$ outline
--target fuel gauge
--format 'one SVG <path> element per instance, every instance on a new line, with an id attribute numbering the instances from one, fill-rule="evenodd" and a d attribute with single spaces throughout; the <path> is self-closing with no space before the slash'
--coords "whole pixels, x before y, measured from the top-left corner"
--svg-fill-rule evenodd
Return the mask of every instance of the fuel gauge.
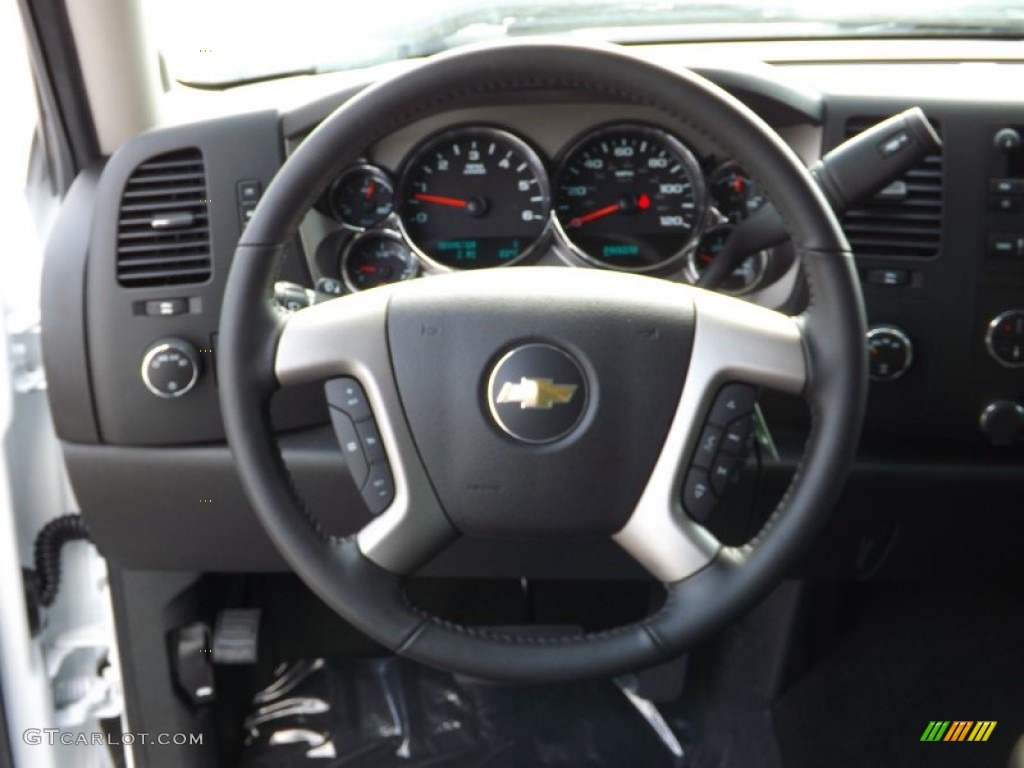
<path id="1" fill-rule="evenodd" d="M 342 255 L 341 264 L 341 273 L 346 286 L 352 291 L 360 291 L 382 285 L 414 278 L 418 272 L 418 262 L 407 245 L 397 233 L 381 231 L 366 233 L 355 238 Z"/>

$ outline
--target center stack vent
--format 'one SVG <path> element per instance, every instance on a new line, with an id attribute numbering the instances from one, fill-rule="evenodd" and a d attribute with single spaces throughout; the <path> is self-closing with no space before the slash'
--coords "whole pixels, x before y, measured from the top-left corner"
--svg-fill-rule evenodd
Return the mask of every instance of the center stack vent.
<path id="1" fill-rule="evenodd" d="M 943 207 L 943 158 L 940 150 L 927 156 L 923 161 L 861 206 L 849 210 L 841 219 L 843 228 L 856 256 L 928 258 L 936 256 L 940 250 Z M 850 137 L 881 121 L 882 117 L 855 117 L 846 122 L 846 136 Z"/>

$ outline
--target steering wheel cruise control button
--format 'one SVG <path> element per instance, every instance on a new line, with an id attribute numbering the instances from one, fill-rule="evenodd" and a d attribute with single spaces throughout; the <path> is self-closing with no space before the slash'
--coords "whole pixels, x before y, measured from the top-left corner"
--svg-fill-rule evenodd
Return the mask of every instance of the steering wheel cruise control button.
<path id="1" fill-rule="evenodd" d="M 367 459 L 371 463 L 379 462 L 386 460 L 376 423 L 371 419 L 357 423 L 356 427 L 362 447 Z"/>
<path id="2" fill-rule="evenodd" d="M 363 388 L 356 379 L 345 377 L 325 382 L 325 389 L 334 428 L 352 478 L 372 514 L 377 515 L 384 511 L 394 500 L 395 492 L 394 482 L 379 432 Z"/>
<path id="3" fill-rule="evenodd" d="M 366 481 L 369 467 L 368 462 L 355 425 L 349 416 L 334 408 L 330 408 L 331 420 L 350 474 L 357 487 L 362 488 Z"/>
<path id="4" fill-rule="evenodd" d="M 394 484 L 390 470 L 386 462 L 378 462 L 371 465 L 368 479 L 362 490 L 363 499 L 369 508 L 372 514 L 376 515 L 380 513 L 390 505 L 394 497 Z"/>
<path id="5" fill-rule="evenodd" d="M 576 361 L 561 349 L 546 344 L 534 343 L 520 346 L 507 353 L 493 368 L 488 385 L 488 403 L 490 412 L 495 422 L 506 434 L 528 443 L 549 443 L 566 436 L 578 425 L 585 411 L 587 402 L 587 388 L 583 373 Z"/>
<path id="6" fill-rule="evenodd" d="M 346 413 L 356 422 L 369 419 L 372 415 L 365 393 L 357 380 L 350 378 L 340 378 L 328 381 L 325 385 L 326 397 L 329 405 Z"/>

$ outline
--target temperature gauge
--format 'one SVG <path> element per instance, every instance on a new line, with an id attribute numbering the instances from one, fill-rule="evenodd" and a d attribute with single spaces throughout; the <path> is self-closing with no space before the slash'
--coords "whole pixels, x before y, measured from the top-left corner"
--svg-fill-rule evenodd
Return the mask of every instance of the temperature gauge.
<path id="1" fill-rule="evenodd" d="M 390 232 L 370 232 L 355 238 L 344 252 L 341 262 L 341 273 L 346 286 L 352 291 L 359 291 L 385 284 L 394 283 L 415 277 L 418 272 L 418 263 L 409 248 L 397 234 Z"/>
<path id="2" fill-rule="evenodd" d="M 347 170 L 336 182 L 331 193 L 331 205 L 336 215 L 344 224 L 357 229 L 367 229 L 377 224 L 392 213 L 394 202 L 394 186 L 387 174 L 382 170 L 373 166 L 361 165 Z"/>
<path id="3" fill-rule="evenodd" d="M 709 230 L 702 236 L 697 246 L 687 254 L 686 269 L 687 277 L 695 283 L 725 245 L 733 229 L 729 224 Z M 717 290 L 736 295 L 745 294 L 755 289 L 761 281 L 765 273 L 767 265 L 767 253 L 762 251 L 746 258 L 722 283 Z"/>

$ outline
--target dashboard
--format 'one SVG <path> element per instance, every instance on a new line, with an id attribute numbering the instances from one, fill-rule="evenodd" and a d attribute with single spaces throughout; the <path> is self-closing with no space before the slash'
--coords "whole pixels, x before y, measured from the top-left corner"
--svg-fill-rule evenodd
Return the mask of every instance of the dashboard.
<path id="1" fill-rule="evenodd" d="M 744 69 L 697 68 L 761 115 L 807 164 L 872 123 L 912 106 L 921 106 L 943 138 L 944 148 L 841 220 L 855 252 L 871 328 L 867 340 L 873 377 L 860 460 L 837 515 L 835 540 L 822 548 L 821 569 L 845 575 L 861 572 L 864 537 L 908 573 L 921 573 L 923 552 L 964 554 L 975 535 L 979 564 L 999 546 L 980 530 L 948 537 L 964 507 L 987 510 L 995 526 L 1013 515 L 1011 499 L 1024 490 L 1015 441 L 1024 398 L 1024 99 L 972 86 L 951 64 L 916 62 L 837 65 L 818 60 Z M 130 568 L 257 570 L 285 567 L 257 524 L 236 478 L 220 421 L 216 378 L 217 326 L 224 283 L 239 235 L 282 162 L 327 115 L 365 85 L 360 82 L 328 89 L 286 109 L 274 105 L 283 90 L 258 93 L 253 105 L 224 116 L 167 127 L 130 140 L 102 165 L 81 175 L 69 194 L 47 253 L 43 287 L 44 345 L 54 419 L 77 495 L 104 553 Z M 551 91 L 482 96 L 411 123 L 360 148 L 361 161 L 343 170 L 314 202 L 290 247 L 281 279 L 329 297 L 453 270 L 536 265 L 643 272 L 667 280 L 694 282 L 733 227 L 766 201 L 760 185 L 708 136 L 641 105 Z M 369 519 L 329 428 L 322 387 L 279 392 L 272 413 L 287 464 L 310 507 L 332 533 L 347 534 Z M 630 567 L 610 543 L 568 555 L 551 542 L 447 553 L 437 573 L 564 572 L 605 577 Z M 798 312 L 806 298 L 798 264 L 789 245 L 753 255 L 730 277 L 723 289 L 765 306 Z M 800 444 L 807 417 L 796 404 L 766 396 L 763 405 L 779 444 L 781 478 Z M 886 549 L 900 532 L 928 521 L 929 531 Z M 671 63 L 671 50 L 651 48 L 649 55 Z M 999 76 L 1014 78 L 1021 65 L 1004 64 Z M 919 86 L 945 77 L 945 92 Z"/>

